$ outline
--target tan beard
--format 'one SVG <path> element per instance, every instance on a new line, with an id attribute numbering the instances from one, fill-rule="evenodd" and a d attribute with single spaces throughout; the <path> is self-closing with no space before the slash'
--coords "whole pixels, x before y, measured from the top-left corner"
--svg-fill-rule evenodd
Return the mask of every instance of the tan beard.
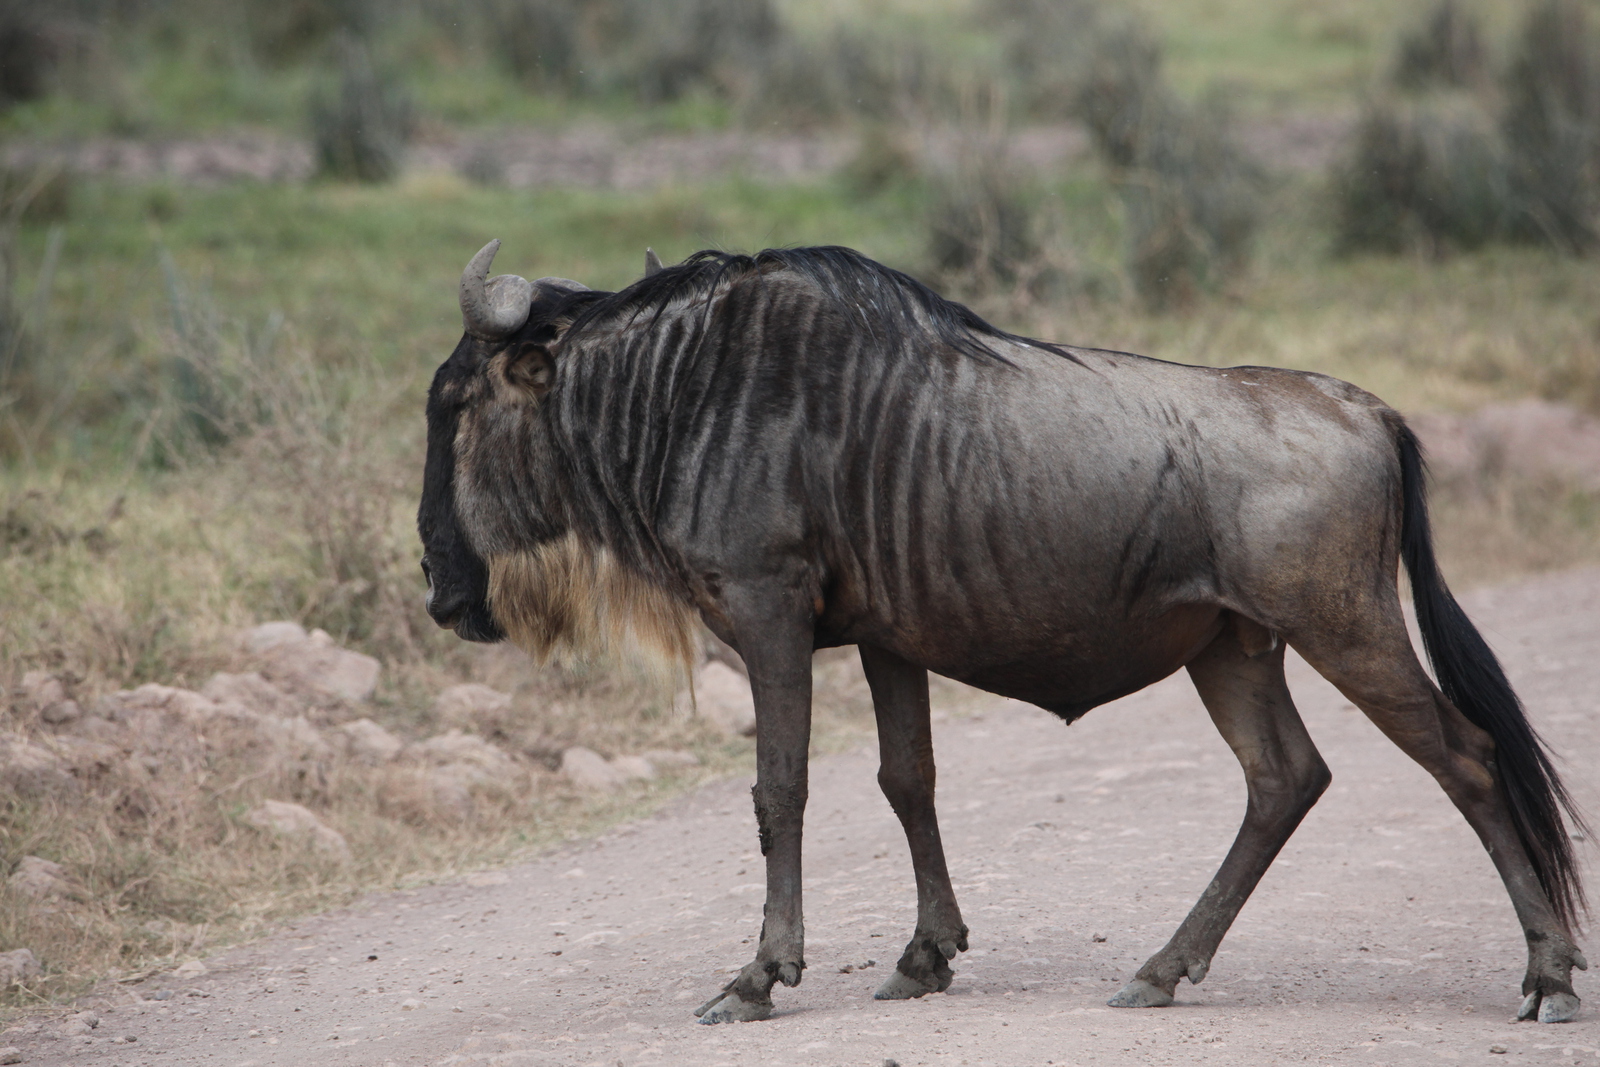
<path id="1" fill-rule="evenodd" d="M 694 667 L 698 657 L 698 619 L 695 610 L 657 585 L 623 567 L 607 548 L 585 544 L 572 532 L 529 551 L 489 557 L 488 607 L 491 613 L 511 641 L 541 663 L 558 653 L 633 661 L 666 678 L 680 678 Z"/>

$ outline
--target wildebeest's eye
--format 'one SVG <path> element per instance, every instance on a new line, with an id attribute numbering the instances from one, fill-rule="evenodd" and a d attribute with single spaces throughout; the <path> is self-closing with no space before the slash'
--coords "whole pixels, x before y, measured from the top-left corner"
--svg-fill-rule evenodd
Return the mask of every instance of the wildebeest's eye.
<path id="1" fill-rule="evenodd" d="M 539 399 L 551 388 L 554 371 L 554 361 L 545 345 L 529 342 L 523 342 L 509 348 L 505 356 L 504 375 L 507 382 L 513 389 L 526 394 L 532 399 Z"/>

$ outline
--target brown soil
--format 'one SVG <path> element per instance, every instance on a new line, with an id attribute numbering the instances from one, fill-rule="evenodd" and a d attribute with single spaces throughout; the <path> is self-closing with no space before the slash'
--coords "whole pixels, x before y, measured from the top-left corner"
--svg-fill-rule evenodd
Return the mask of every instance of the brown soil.
<path id="1" fill-rule="evenodd" d="M 408 170 L 455 172 L 514 188 L 564 186 L 637 190 L 704 181 L 735 172 L 766 183 L 814 180 L 837 171 L 857 149 L 857 138 L 840 132 L 757 133 L 743 130 L 633 135 L 605 126 L 580 126 L 565 130 L 512 129 L 489 134 L 458 135 L 445 129 L 410 149 Z M 185 184 L 210 184 L 234 180 L 297 182 L 311 177 L 314 159 L 305 142 L 264 133 L 233 132 L 213 136 L 159 139 L 96 137 L 70 141 L 15 141 L 0 152 L 0 165 L 20 169 L 56 164 L 72 172 L 136 181 L 167 180 Z M 1293 172 L 1320 170 L 1329 163 L 1353 122 L 1350 115 L 1340 113 L 1261 117 L 1242 126 L 1241 139 L 1268 167 Z M 1089 151 L 1087 133 L 1077 124 L 1021 127 L 1010 136 L 1008 147 L 1015 161 L 1041 170 L 1059 166 Z M 924 150 L 934 160 L 946 159 L 962 149 L 957 130 L 926 131 Z"/>
<path id="2" fill-rule="evenodd" d="M 1227 847 L 1243 808 L 1242 776 L 1181 675 L 1098 711 L 1069 729 L 1037 709 L 995 700 L 966 717 L 943 713 L 936 729 L 945 840 L 972 940 L 949 993 L 887 1004 L 870 999 L 913 927 L 914 895 L 904 839 L 874 783 L 875 759 L 867 749 L 815 761 L 807 832 L 808 976 L 798 989 L 778 991 L 778 1014 L 764 1023 L 699 1027 L 689 1013 L 751 956 L 763 885 L 745 780 L 712 784 L 654 817 L 511 868 L 422 889 L 378 895 L 206 961 L 210 974 L 111 987 L 89 1002 L 103 1019 L 90 1036 L 47 1038 L 59 1019 L 35 1018 L 4 1036 L 32 1064 L 206 1064 L 740 1064 L 960 1064 L 1595 1063 L 1600 1059 L 1600 988 L 1590 975 L 1577 980 L 1590 1005 L 1571 1025 L 1513 1024 L 1525 952 L 1511 909 L 1482 849 L 1439 788 L 1298 660 L 1290 677 L 1304 716 L 1334 774 L 1334 784 L 1263 881 L 1200 986 L 1180 985 L 1176 1007 L 1116 1012 L 1103 1003 L 1175 928 Z M 1537 725 L 1560 753 L 1579 803 L 1600 811 L 1600 569 L 1547 576 L 1466 597 L 1468 608 L 1504 657 Z"/>

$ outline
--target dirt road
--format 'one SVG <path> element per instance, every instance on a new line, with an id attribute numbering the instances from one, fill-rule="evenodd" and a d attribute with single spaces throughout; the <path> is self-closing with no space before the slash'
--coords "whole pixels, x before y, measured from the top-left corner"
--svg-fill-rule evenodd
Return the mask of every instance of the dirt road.
<path id="1" fill-rule="evenodd" d="M 1600 1063 L 1600 978 L 1576 976 L 1586 1009 L 1571 1025 L 1512 1024 L 1525 953 L 1507 899 L 1477 841 L 1434 784 L 1298 661 L 1290 679 L 1306 721 L 1334 774 L 1334 784 L 1261 884 L 1200 986 L 1180 985 L 1177 1005 L 1165 1010 L 1111 1011 L 1103 1003 L 1174 929 L 1224 853 L 1244 807 L 1241 775 L 1182 675 L 1095 712 L 1070 728 L 1029 707 L 998 701 L 936 725 L 942 820 L 957 890 L 973 935 L 950 992 L 908 1003 L 870 999 L 914 924 L 914 896 L 905 841 L 874 783 L 875 759 L 865 750 L 815 761 L 806 835 L 807 975 L 799 989 L 777 991 L 778 1013 L 768 1022 L 700 1027 L 689 1013 L 750 956 L 760 921 L 762 876 L 745 780 L 712 784 L 655 817 L 507 870 L 417 891 L 384 894 L 210 960 L 202 978 L 165 977 L 109 991 L 90 1035 L 47 1037 L 60 1020 L 5 1035 L 30 1064 L 112 1065 L 657 1064 L 951 1064 Z M 1600 810 L 1600 570 L 1540 578 L 1465 598 L 1551 743 L 1565 755 L 1569 784 L 1590 811 Z"/>

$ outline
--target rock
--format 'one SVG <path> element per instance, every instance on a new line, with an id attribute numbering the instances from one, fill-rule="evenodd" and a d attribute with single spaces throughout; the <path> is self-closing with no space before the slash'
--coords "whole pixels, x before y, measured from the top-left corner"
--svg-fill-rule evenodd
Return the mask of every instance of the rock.
<path id="1" fill-rule="evenodd" d="M 177 977 L 186 978 L 198 978 L 210 972 L 204 963 L 198 960 L 189 960 L 175 968 L 172 973 Z"/>
<path id="2" fill-rule="evenodd" d="M 609 791 L 615 788 L 624 780 L 624 776 L 603 757 L 592 750 L 581 746 L 574 746 L 565 750 L 562 755 L 560 772 L 575 786 L 582 790 L 600 792 Z"/>
<path id="3" fill-rule="evenodd" d="M 721 661 L 712 661 L 705 664 L 697 673 L 694 686 L 693 706 L 697 715 L 706 720 L 727 736 L 752 736 L 755 731 L 755 715 L 753 698 L 748 680 L 741 674 Z M 689 703 L 686 694 L 679 699 L 684 705 Z"/>
<path id="4" fill-rule="evenodd" d="M 42 974 L 42 968 L 30 949 L 22 948 L 0 954 L 0 989 L 6 988 L 18 982 L 24 982 Z"/>
<path id="5" fill-rule="evenodd" d="M 423 1007 L 422 1002 L 415 998 L 407 998 L 400 1003 L 401 1010 L 406 1011 L 416 1010 Z"/>
<path id="6" fill-rule="evenodd" d="M 24 1057 L 21 1049 L 14 1046 L 0 1048 L 0 1065 L 8 1065 L 19 1064 L 23 1062 Z"/>
<path id="7" fill-rule="evenodd" d="M 40 711 L 40 718 L 46 723 L 53 726 L 67 726 L 79 720 L 83 714 L 82 710 L 76 701 L 68 699 L 47 706 Z"/>
<path id="8" fill-rule="evenodd" d="M 122 691 L 115 694 L 116 714 L 111 717 L 118 721 L 134 717 L 141 711 L 168 714 L 190 726 L 203 726 L 225 711 L 216 702 L 198 692 L 150 683 L 129 691 Z"/>
<path id="9" fill-rule="evenodd" d="M 124 756 L 122 750 L 116 745 L 90 739 L 63 735 L 51 739 L 49 745 L 60 761 L 63 768 L 75 778 L 84 781 L 95 781 L 111 773 Z M 103 724 L 104 720 L 93 719 Z"/>
<path id="10" fill-rule="evenodd" d="M 245 822 L 260 829 L 286 837 L 308 839 L 317 850 L 342 860 L 347 860 L 351 857 L 348 844 L 343 835 L 324 824 L 315 814 L 299 804 L 274 800 L 266 800 L 243 816 Z"/>
<path id="11" fill-rule="evenodd" d="M 34 856 L 25 856 L 19 862 L 16 868 L 7 880 L 7 885 L 12 892 L 37 900 L 49 900 L 78 895 L 76 887 L 63 867 L 56 863 Z"/>
<path id="12" fill-rule="evenodd" d="M 291 621 L 275 621 L 258 625 L 244 634 L 242 638 L 242 644 L 246 651 L 252 654 L 259 654 L 278 646 L 286 644 L 296 644 L 306 641 L 309 636 L 303 626 Z"/>
<path id="13" fill-rule="evenodd" d="M 471 818 L 475 809 L 468 775 L 453 767 L 391 767 L 379 781 L 378 796 L 383 812 L 387 815 L 417 825 L 464 822 Z"/>
<path id="14" fill-rule="evenodd" d="M 316 728 L 304 715 L 290 719 L 273 716 L 262 716 L 256 723 L 258 734 L 267 740 L 281 755 L 296 759 L 325 760 L 332 758 L 333 749 Z"/>
<path id="15" fill-rule="evenodd" d="M 346 755 L 351 759 L 370 766 L 377 766 L 396 759 L 404 747 L 403 742 L 369 718 L 362 718 L 342 725 L 336 729 L 343 737 Z"/>
<path id="16" fill-rule="evenodd" d="M 444 725 L 471 730 L 487 737 L 506 737 L 514 727 L 510 695 L 478 683 L 465 683 L 446 688 L 436 697 L 432 711 Z"/>
<path id="17" fill-rule="evenodd" d="M 701 761 L 693 753 L 683 750 L 657 750 L 647 750 L 641 755 L 657 769 L 669 771 L 701 766 Z"/>
<path id="18" fill-rule="evenodd" d="M 247 652 L 260 658 L 264 679 L 280 688 L 316 699 L 355 703 L 366 701 L 375 689 L 381 670 L 379 662 L 372 657 L 339 647 L 325 631 L 317 630 L 308 633 L 297 622 L 279 621 L 260 625 L 242 635 L 241 644 Z"/>
<path id="19" fill-rule="evenodd" d="M 657 775 L 657 770 L 650 760 L 641 756 L 619 756 L 609 761 L 612 768 L 623 780 L 653 780 Z"/>
<path id="20" fill-rule="evenodd" d="M 452 729 L 444 734 L 407 746 L 403 754 L 408 760 L 426 765 L 417 772 L 394 779 L 388 790 L 388 804 L 411 819 L 433 817 L 459 822 L 470 818 L 474 810 L 472 789 L 482 787 L 507 787 L 518 779 L 523 772 L 504 751 L 480 737 Z"/>
<path id="21" fill-rule="evenodd" d="M 15 734 L 0 735 L 0 789 L 25 799 L 38 799 L 71 794 L 79 791 L 78 783 L 64 767 L 60 758 L 52 751 Z"/>
<path id="22" fill-rule="evenodd" d="M 252 671 L 238 674 L 218 673 L 212 676 L 201 689 L 201 694 L 220 704 L 235 704 L 258 714 L 291 718 L 304 714 L 306 708 L 303 703 L 265 679 L 260 673 Z"/>
<path id="23" fill-rule="evenodd" d="M 506 753 L 482 738 L 455 730 L 409 746 L 406 751 L 412 758 L 437 766 L 453 765 L 473 770 L 478 780 L 503 780 L 515 772 L 515 765 Z"/>
<path id="24" fill-rule="evenodd" d="M 29 671 L 24 674 L 21 685 L 24 706 L 44 722 L 53 726 L 67 726 L 82 717 L 82 710 L 78 703 L 68 697 L 64 684 L 55 676 L 43 671 Z"/>
<path id="25" fill-rule="evenodd" d="M 382 666 L 373 657 L 339 647 L 326 632 L 317 629 L 301 640 L 282 640 L 268 646 L 262 651 L 263 673 L 269 680 L 283 687 L 315 697 L 359 704 L 371 697 L 379 678 Z"/>
<path id="26" fill-rule="evenodd" d="M 451 822 L 464 822 L 471 818 L 475 810 L 470 788 L 471 782 L 467 776 L 454 767 L 432 769 L 424 772 L 428 804 L 433 815 Z"/>

